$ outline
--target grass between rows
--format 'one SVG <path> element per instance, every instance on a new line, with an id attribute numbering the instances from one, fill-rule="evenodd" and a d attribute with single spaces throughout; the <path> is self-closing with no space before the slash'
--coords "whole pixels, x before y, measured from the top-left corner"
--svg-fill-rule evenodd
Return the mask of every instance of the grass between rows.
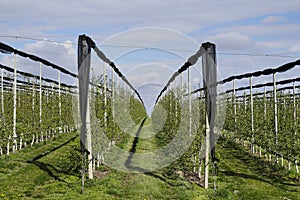
<path id="1" fill-rule="evenodd" d="M 217 176 L 210 179 L 210 184 L 216 179 L 217 187 L 217 192 L 213 191 L 212 183 L 210 189 L 206 190 L 197 184 L 188 182 L 182 178 L 177 176 L 172 165 L 164 169 L 149 173 L 144 174 L 140 173 L 129 173 L 117 171 L 109 168 L 105 166 L 101 166 L 96 172 L 101 175 L 92 180 L 87 180 L 85 187 L 85 193 L 81 195 L 81 186 L 79 140 L 76 133 L 59 135 L 56 139 L 30 147 L 28 147 L 8 156 L 4 156 L 0 157 L 0 198 L 7 199 L 287 199 L 300 199 L 300 190 L 299 182 L 290 178 L 288 172 L 270 165 L 262 160 L 249 155 L 247 151 L 233 142 L 220 139 L 216 147 L 219 159 Z M 137 152 L 146 152 L 155 149 L 155 140 L 150 139 L 139 139 L 135 147 Z M 123 145 L 124 149 L 131 149 L 134 139 L 132 138 Z M 132 162 L 136 162 L 133 155 Z"/>

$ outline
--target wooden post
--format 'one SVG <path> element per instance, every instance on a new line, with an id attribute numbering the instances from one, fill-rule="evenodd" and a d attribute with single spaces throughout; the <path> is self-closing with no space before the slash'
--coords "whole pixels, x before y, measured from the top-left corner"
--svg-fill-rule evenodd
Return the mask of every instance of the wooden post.
<path id="1" fill-rule="evenodd" d="M 174 102 L 175 106 L 174 104 L 175 110 L 175 117 L 174 124 L 178 125 L 177 124 L 178 114 L 177 108 L 178 104 L 178 98 L 179 94 L 178 96 L 178 90 L 176 82 L 177 79 L 176 78 L 174 82 L 175 88 L 174 94 L 175 96 L 175 101 Z"/>
<path id="2" fill-rule="evenodd" d="M 55 94 L 54 89 L 54 84 L 55 83 L 51 84 L 51 94 L 52 104 L 54 104 L 54 98 Z M 51 109 L 51 114 L 54 115 L 56 114 L 56 111 L 53 109 Z M 55 130 L 54 132 L 53 128 L 52 126 L 52 135 L 53 139 L 55 135 Z"/>
<path id="3" fill-rule="evenodd" d="M 14 75 L 13 92 L 13 154 L 16 149 L 17 151 L 16 137 L 17 139 L 16 128 L 16 119 L 17 115 L 16 117 L 17 111 L 17 80 L 16 63 L 16 54 L 14 54 Z"/>
<path id="4" fill-rule="evenodd" d="M 263 99 L 264 103 L 264 122 L 266 123 L 267 116 L 267 112 L 266 99 L 266 87 L 264 87 L 264 95 Z M 266 131 L 265 129 L 264 132 Z"/>
<path id="5" fill-rule="evenodd" d="M 204 173 L 205 178 L 205 182 L 204 187 L 207 188 L 208 188 L 208 186 L 209 182 L 208 184 L 209 179 L 208 181 L 209 173 L 209 156 L 210 144 L 209 139 L 210 141 L 209 132 L 209 123 L 207 113 L 206 114 L 205 122 L 206 128 L 206 133 L 205 148 L 206 148 L 205 151 L 205 175 Z"/>
<path id="6" fill-rule="evenodd" d="M 172 109 L 172 94 L 171 96 L 172 92 L 173 88 L 172 89 L 173 85 L 170 85 L 168 89 L 166 94 L 168 94 L 169 100 L 169 123 L 172 124 L 173 124 L 172 117 L 173 110 Z"/>
<path id="7" fill-rule="evenodd" d="M 22 145 L 23 133 L 21 133 L 20 138 L 19 149 L 21 150 L 22 149 Z M 25 147 L 26 147 L 26 146 L 25 145 Z"/>
<path id="8" fill-rule="evenodd" d="M 35 78 L 32 82 L 32 127 L 34 131 L 35 129 Z M 31 145 L 31 147 L 34 143 L 35 139 L 35 132 L 33 132 L 33 139 Z"/>
<path id="9" fill-rule="evenodd" d="M 111 101 L 112 115 L 112 119 L 114 119 L 115 112 L 114 109 L 115 109 L 114 104 L 115 95 L 114 92 L 115 94 L 115 89 L 114 76 L 114 72 L 115 71 L 111 70 L 111 93 L 112 91 L 111 97 Z"/>
<path id="10" fill-rule="evenodd" d="M 215 45 L 210 43 L 203 43 L 202 48 L 206 49 L 202 57 L 202 71 L 203 75 L 205 92 L 206 112 L 206 122 L 205 124 L 206 128 L 205 157 L 205 174 L 204 187 L 207 188 L 209 187 L 209 179 L 208 181 L 209 173 L 209 156 L 211 153 L 212 160 L 215 168 L 215 159 L 214 136 L 214 122 L 215 118 L 216 100 L 216 52 Z M 216 187 L 215 182 L 214 183 L 214 187 Z"/>
<path id="11" fill-rule="evenodd" d="M 49 89 L 47 86 L 46 91 L 46 105 L 48 105 L 49 101 Z M 48 84 L 46 85 L 48 86 Z"/>
<path id="12" fill-rule="evenodd" d="M 181 94 L 184 94 L 185 93 L 184 89 L 183 78 L 183 73 L 181 73 L 180 76 L 180 90 Z M 182 106 L 183 103 L 183 95 L 181 95 L 181 97 L 180 102 Z"/>
<path id="13" fill-rule="evenodd" d="M 244 113 L 246 116 L 247 109 L 247 105 L 246 92 L 244 92 Z"/>
<path id="14" fill-rule="evenodd" d="M 61 133 L 61 124 L 62 126 L 61 116 L 62 112 L 61 114 L 61 78 L 60 71 L 58 71 L 58 89 L 59 103 L 59 133 Z"/>
<path id="15" fill-rule="evenodd" d="M 10 144 L 11 136 L 10 134 L 7 142 L 7 150 L 6 154 L 9 155 L 10 151 Z"/>
<path id="16" fill-rule="evenodd" d="M 78 102 L 77 106 L 78 118 L 78 122 L 76 126 L 77 129 L 80 129 L 80 120 L 81 122 L 80 117 L 80 94 L 79 83 L 79 79 L 77 79 L 77 87 L 78 85 L 77 93 L 78 91 L 77 96 L 77 100 Z"/>
<path id="17" fill-rule="evenodd" d="M 293 124 L 294 136 L 296 136 L 296 129 L 297 123 L 296 116 L 297 118 L 296 111 L 297 111 L 296 108 L 297 110 L 296 105 L 295 90 L 295 82 L 293 82 Z M 296 140 L 296 137 L 295 138 Z"/>
<path id="18" fill-rule="evenodd" d="M 297 111 L 295 93 L 295 82 L 293 82 L 293 122 L 294 136 L 295 140 L 294 138 L 295 145 L 297 142 L 296 136 L 297 134 Z M 296 155 L 295 156 L 295 160 L 296 172 L 299 173 L 299 171 Z M 289 164 L 289 168 L 290 170 L 290 166 Z"/>
<path id="19" fill-rule="evenodd" d="M 252 77 L 249 78 L 250 82 L 250 110 L 251 126 L 251 144 L 252 154 L 256 153 L 255 152 L 254 145 L 254 124 L 253 109 L 253 100 L 252 85 Z"/>
<path id="20" fill-rule="evenodd" d="M 82 126 L 81 125 L 80 139 L 82 158 L 83 167 L 82 172 L 82 194 L 84 191 L 85 169 L 86 153 L 88 153 L 88 174 L 90 179 L 94 178 L 93 177 L 92 155 L 91 142 L 91 135 L 89 103 L 89 87 L 90 69 L 90 65 L 91 55 L 90 57 L 91 48 L 87 44 L 85 35 L 80 35 L 78 39 L 78 68 L 79 90 L 80 114 Z"/>
<path id="21" fill-rule="evenodd" d="M 114 84 L 115 79 L 114 74 L 114 70 L 111 70 L 111 101 L 112 117 L 113 122 L 115 118 L 115 82 Z M 115 123 L 112 123 L 112 131 L 115 132 Z M 115 141 L 118 136 L 115 136 L 115 134 L 113 140 Z"/>
<path id="22" fill-rule="evenodd" d="M 235 78 L 233 81 L 233 91 L 232 98 L 234 109 L 234 132 L 236 135 L 237 127 L 237 118 L 236 114 L 237 114 L 236 104 L 236 100 L 235 96 L 236 98 L 236 93 L 235 88 L 236 90 L 235 82 Z"/>
<path id="23" fill-rule="evenodd" d="M 92 158 L 93 160 L 92 151 L 92 142 L 91 135 L 92 137 L 91 130 L 90 113 L 89 95 L 89 92 L 88 92 L 87 109 L 86 116 L 87 114 L 86 121 L 86 125 L 87 145 L 87 150 L 89 151 L 88 158 L 88 175 L 89 179 L 93 179 L 93 173 Z"/>
<path id="24" fill-rule="evenodd" d="M 40 61 L 40 78 L 39 76 L 40 80 L 39 78 L 40 83 L 40 87 L 39 96 L 40 102 L 39 117 L 39 123 L 40 131 L 42 131 L 42 64 Z M 43 141 L 43 136 L 42 139 Z"/>
<path id="25" fill-rule="evenodd" d="M 276 155 L 275 156 L 275 161 L 277 165 L 278 163 L 278 151 L 277 153 L 278 147 L 278 121 L 277 116 L 278 118 L 277 102 L 277 94 L 276 79 L 276 75 L 277 74 L 273 73 L 273 83 L 274 99 L 274 124 L 275 140 L 275 151 Z"/>
<path id="26" fill-rule="evenodd" d="M 244 104 L 244 117 L 243 115 L 244 119 L 247 115 L 247 103 L 246 92 L 244 92 L 244 98 L 243 96 Z M 245 139 L 244 137 L 242 140 L 242 145 L 245 146 L 246 146 Z"/>
<path id="27" fill-rule="evenodd" d="M 107 67 L 106 69 L 106 64 L 107 63 L 103 62 L 103 76 L 104 84 L 103 82 L 104 86 L 104 127 L 106 132 L 107 124 L 107 90 L 106 92 L 107 88 L 107 82 L 106 71 Z"/>
<path id="28" fill-rule="evenodd" d="M 264 110 L 264 116 L 263 121 L 264 127 L 263 125 L 264 129 L 263 127 L 264 136 L 264 139 L 268 138 L 267 137 L 266 129 L 266 125 L 265 125 L 267 121 L 267 112 L 266 97 L 266 86 L 264 86 L 264 94 L 263 98 Z M 261 149 L 262 149 L 260 145 L 260 157 L 261 155 Z"/>
<path id="29" fill-rule="evenodd" d="M 3 91 L 4 93 L 3 77 L 3 69 L 1 69 L 1 120 L 3 125 L 4 119 L 4 95 Z M 1 156 L 3 152 L 2 153 L 2 148 L 0 145 L 0 156 Z"/>
<path id="30" fill-rule="evenodd" d="M 203 159 L 201 155 L 202 155 L 203 147 L 204 147 L 204 143 L 205 139 L 203 141 L 203 138 L 200 142 L 200 146 L 198 154 L 198 164 L 199 162 L 198 175 L 199 179 L 201 179 L 202 175 L 201 177 L 202 169 Z M 201 93 L 203 92 L 199 91 L 198 95 L 199 103 L 199 111 L 201 111 L 201 103 L 205 103 L 203 102 L 202 101 L 202 95 Z M 205 109 L 202 109 L 203 113 L 201 114 L 204 115 L 202 114 L 206 115 L 206 110 L 205 106 L 202 107 Z M 199 83 L 199 87 L 200 89 L 200 85 Z"/>
<path id="31" fill-rule="evenodd" d="M 19 88 L 19 93 L 17 88 L 17 108 L 20 108 L 21 104 L 21 91 Z M 24 78 L 24 80 L 25 80 L 25 79 Z"/>
<path id="32" fill-rule="evenodd" d="M 2 114 L 1 118 L 2 116 L 2 121 L 4 121 L 4 90 L 3 79 L 3 75 L 4 77 L 3 72 L 4 71 L 2 68 L 1 73 L 1 108 Z"/>
<path id="33" fill-rule="evenodd" d="M 192 110 L 191 99 L 191 75 L 190 68 L 188 68 L 188 104 L 189 120 L 189 136 L 192 137 L 192 118 L 191 114 Z"/>

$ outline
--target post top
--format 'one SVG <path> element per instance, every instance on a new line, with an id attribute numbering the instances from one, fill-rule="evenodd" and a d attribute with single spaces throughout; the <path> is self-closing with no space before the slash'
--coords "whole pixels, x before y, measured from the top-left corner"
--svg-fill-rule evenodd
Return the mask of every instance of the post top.
<path id="1" fill-rule="evenodd" d="M 202 47 L 205 49 L 207 49 L 211 47 L 215 48 L 215 44 L 214 44 L 210 42 L 204 42 L 206 43 L 202 43 Z"/>

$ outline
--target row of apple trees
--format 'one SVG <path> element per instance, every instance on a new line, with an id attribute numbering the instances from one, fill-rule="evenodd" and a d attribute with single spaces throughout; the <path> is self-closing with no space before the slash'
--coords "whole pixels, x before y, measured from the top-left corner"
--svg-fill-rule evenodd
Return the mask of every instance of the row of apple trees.
<path id="1" fill-rule="evenodd" d="M 155 135 L 158 148 L 163 148 L 170 144 L 175 147 L 169 151 L 172 151 L 172 156 L 176 157 L 175 161 L 171 165 L 166 168 L 170 167 L 178 171 L 182 171 L 186 174 L 193 173 L 200 178 L 204 168 L 205 142 L 205 101 L 203 92 L 192 96 L 187 95 L 187 87 L 174 87 L 176 88 L 169 89 L 161 99 L 152 114 L 152 122 L 159 124 L 164 121 L 164 124 L 158 133 Z"/>
<path id="2" fill-rule="evenodd" d="M 7 154 L 11 151 L 17 150 L 23 147 L 44 141 L 54 136 L 59 133 L 71 131 L 75 129 L 75 125 L 73 115 L 73 102 L 75 90 L 73 88 L 65 86 L 60 87 L 56 84 L 44 82 L 40 83 L 38 79 L 23 77 L 18 79 L 16 87 L 16 115 L 15 134 L 13 134 L 14 124 L 14 91 L 12 74 L 4 73 L 3 82 L 1 80 L 1 90 L 0 129 L 0 140 L 1 154 Z"/>
<path id="3" fill-rule="evenodd" d="M 91 131 L 91 139 L 93 166 L 100 166 L 100 164 L 105 164 L 106 156 L 112 145 L 116 145 L 122 148 L 128 142 L 131 136 L 127 132 L 134 126 L 139 126 L 143 119 L 147 117 L 147 115 L 142 103 L 137 99 L 135 97 L 134 93 L 128 88 L 123 85 L 121 86 L 119 82 L 114 82 L 107 74 L 103 79 L 103 74 L 98 77 L 93 77 L 91 81 L 89 100 L 90 104 L 89 109 L 90 109 Z"/>
<path id="4" fill-rule="evenodd" d="M 258 153 L 260 155 L 264 154 L 268 160 L 272 160 L 283 165 L 287 162 L 288 164 L 288 168 L 291 169 L 291 163 L 295 164 L 297 172 L 299 172 L 298 165 L 300 157 L 300 133 L 299 135 L 300 127 L 299 90 L 295 90 L 295 95 L 291 89 L 277 91 L 276 100 L 277 102 L 274 101 L 274 91 L 272 90 L 265 92 L 253 94 L 253 120 L 251 120 L 251 102 L 250 95 L 245 93 L 244 95 L 234 97 L 234 95 L 228 94 L 227 105 L 227 112 L 226 116 L 225 129 L 231 132 L 238 141 L 245 141 L 252 142 L 254 146 L 253 147 L 254 153 Z M 277 121 L 275 117 L 275 108 L 277 111 Z M 275 119 L 277 122 L 277 128 L 275 128 Z M 253 129 L 252 131 L 251 123 L 253 123 Z M 282 158 L 280 163 L 278 158 Z"/>

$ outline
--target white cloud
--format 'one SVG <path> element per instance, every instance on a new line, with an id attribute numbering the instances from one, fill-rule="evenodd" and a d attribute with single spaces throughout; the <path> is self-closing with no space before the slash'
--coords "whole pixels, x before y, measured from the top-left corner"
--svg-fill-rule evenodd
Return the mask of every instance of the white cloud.
<path id="1" fill-rule="evenodd" d="M 282 16 L 269 16 L 265 18 L 261 21 L 265 24 L 274 24 L 283 22 L 287 22 L 288 21 L 287 18 L 286 18 Z"/>
<path id="2" fill-rule="evenodd" d="M 77 46 L 71 44 L 70 41 L 66 41 L 63 43 L 56 43 L 44 41 L 38 41 L 38 42 L 27 44 L 23 48 L 25 52 L 30 52 L 43 58 L 48 60 L 69 70 L 75 71 L 73 70 L 76 69 L 76 50 Z"/>
<path id="3" fill-rule="evenodd" d="M 248 1 L 242 1 L 232 0 L 223 2 L 191 0 L 192 1 L 174 1 L 168 0 L 166 1 L 154 0 L 150 2 L 133 0 L 123 1 L 73 1 L 69 0 L 58 3 L 54 1 L 36 1 L 38 0 L 18 1 L 11 0 L 1 2 L 0 15 L 2 20 L 14 28 L 9 31 L 18 33 L 13 30 L 22 27 L 23 32 L 28 32 L 28 30 L 33 29 L 38 32 L 42 30 L 41 32 L 65 30 L 95 32 L 117 32 L 137 27 L 148 26 L 161 26 L 179 30 L 185 33 L 199 29 L 206 25 L 211 25 L 215 23 L 222 23 L 229 22 L 233 20 L 240 20 L 271 13 L 295 11 L 299 10 L 300 6 L 292 0 L 287 0 L 283 3 L 279 1 L 275 2 L 271 0 L 262 1 L 258 0 Z"/>
<path id="4" fill-rule="evenodd" d="M 289 20 L 284 18 L 286 12 L 299 12 L 300 4 L 295 4 L 294 0 L 279 1 L 269 0 L 255 0 L 203 1 L 195 0 L 187 1 L 183 0 L 175 1 L 167 0 L 139 1 L 135 0 L 121 1 L 74 1 L 69 0 L 58 3 L 54 1 L 44 1 L 30 0 L 24 1 L 2 0 L 0 10 L 0 34 L 28 36 L 37 35 L 75 35 L 86 33 L 94 38 L 99 38 L 103 40 L 110 35 L 133 28 L 146 26 L 171 28 L 187 34 L 194 34 L 193 37 L 197 38 L 199 43 L 203 42 L 204 37 L 217 44 L 217 50 L 235 50 L 273 53 L 284 52 L 299 53 L 299 36 L 300 28 L 299 24 L 281 23 Z M 24 40 L 16 40 L 0 38 L 3 41 L 11 41 L 9 44 L 41 56 L 76 73 L 76 46 L 43 42 L 36 42 L 24 45 Z M 265 60 L 254 57 L 228 57 L 219 61 L 220 66 L 239 66 L 231 69 L 223 69 L 226 75 L 239 74 L 244 71 L 252 71 L 251 66 L 263 67 L 271 60 Z M 143 44 L 146 38 L 159 41 L 173 38 L 154 37 L 153 33 L 150 33 L 143 38 L 137 36 L 130 38 L 122 38 L 122 42 L 128 43 L 139 42 Z M 243 20 L 262 18 L 260 16 L 269 16 L 262 20 L 263 24 L 243 24 Z M 20 60 L 19 65 L 23 62 L 28 66 L 28 70 L 38 70 L 31 61 L 27 64 Z M 78 41 L 76 36 L 68 39 L 74 42 Z M 54 38 L 54 40 L 65 41 L 65 38 Z M 185 48 L 179 44 L 177 48 Z"/>
<path id="5" fill-rule="evenodd" d="M 209 40 L 213 42 L 218 46 L 222 48 L 229 49 L 236 49 L 238 50 L 248 48 L 253 45 L 253 43 L 249 37 L 240 33 L 236 32 L 227 32 L 225 33 L 220 33 L 216 35 L 211 37 Z"/>
<path id="6" fill-rule="evenodd" d="M 293 39 L 298 38 L 298 34 L 295 34 L 300 31 L 300 27 L 299 24 L 281 24 L 267 25 L 269 26 L 258 24 L 248 25 L 242 24 L 238 25 L 234 24 L 236 25 L 221 27 L 216 29 L 215 31 L 220 32 L 237 32 L 242 34 L 246 34 L 250 37 L 261 37 L 263 36 L 271 38 L 273 36 L 285 38 L 286 37 L 295 38 Z"/>
<path id="7" fill-rule="evenodd" d="M 170 55 L 173 59 L 184 59 L 188 57 L 192 53 L 197 51 L 199 47 L 198 43 L 193 39 L 186 35 L 173 30 L 151 27 L 135 29 L 129 31 L 121 32 L 120 34 L 114 35 L 103 42 L 99 47 L 104 50 L 108 57 L 113 60 L 117 58 L 119 60 L 121 55 L 121 57 L 125 57 L 130 54 L 136 53 L 140 54 L 148 49 L 147 59 L 154 59 L 148 54 L 152 55 L 156 52 L 160 51 L 160 54 L 172 54 L 172 56 Z M 136 52 L 138 49 L 140 53 Z M 165 56 L 163 59 L 167 59 Z M 179 51 L 176 50 L 179 49 Z"/>
<path id="8" fill-rule="evenodd" d="M 66 40 L 64 44 L 55 43 L 51 43 L 44 41 L 39 41 L 37 42 L 24 44 L 24 48 L 18 50 L 20 50 L 38 56 L 62 67 L 72 72 L 77 73 L 76 52 L 76 46 L 67 43 L 70 42 Z M 18 70 L 30 73 L 35 75 L 39 75 L 39 63 L 26 58 L 20 57 L 22 56 L 17 56 L 16 65 Z M 48 66 L 43 66 L 42 71 L 43 77 L 50 78 L 54 80 L 57 80 L 58 71 Z M 7 56 L 3 56 L 0 60 L 0 62 L 10 67 L 14 67 L 13 66 L 14 61 L 13 56 L 9 55 Z M 62 82 L 70 84 L 74 84 L 74 79 L 68 75 L 61 74 Z"/>
<path id="9" fill-rule="evenodd" d="M 291 47 L 290 47 L 288 51 L 291 53 L 299 53 L 300 55 L 300 46 L 293 46 Z"/>
<path id="10" fill-rule="evenodd" d="M 164 85 L 168 79 L 175 71 L 175 70 L 168 66 L 158 63 L 148 63 L 134 68 L 124 74 L 131 83 L 137 88 L 149 83 L 154 83 Z"/>
<path id="11" fill-rule="evenodd" d="M 245 36 L 251 39 L 251 45 L 245 46 L 239 45 L 241 46 L 240 50 L 245 51 L 253 53 L 280 54 L 284 54 L 295 53 L 288 50 L 300 43 L 298 35 L 300 28 L 299 24 L 279 24 L 267 25 L 269 26 L 258 24 L 254 25 L 243 25 L 237 26 L 237 25 L 218 28 L 214 31 L 224 33 L 231 32 L 235 32 Z"/>
<path id="12" fill-rule="evenodd" d="M 283 43 L 285 42 L 277 41 L 267 41 L 265 42 L 260 42 L 258 45 L 260 46 L 257 48 L 270 49 L 276 49 L 283 48 L 287 45 Z"/>

